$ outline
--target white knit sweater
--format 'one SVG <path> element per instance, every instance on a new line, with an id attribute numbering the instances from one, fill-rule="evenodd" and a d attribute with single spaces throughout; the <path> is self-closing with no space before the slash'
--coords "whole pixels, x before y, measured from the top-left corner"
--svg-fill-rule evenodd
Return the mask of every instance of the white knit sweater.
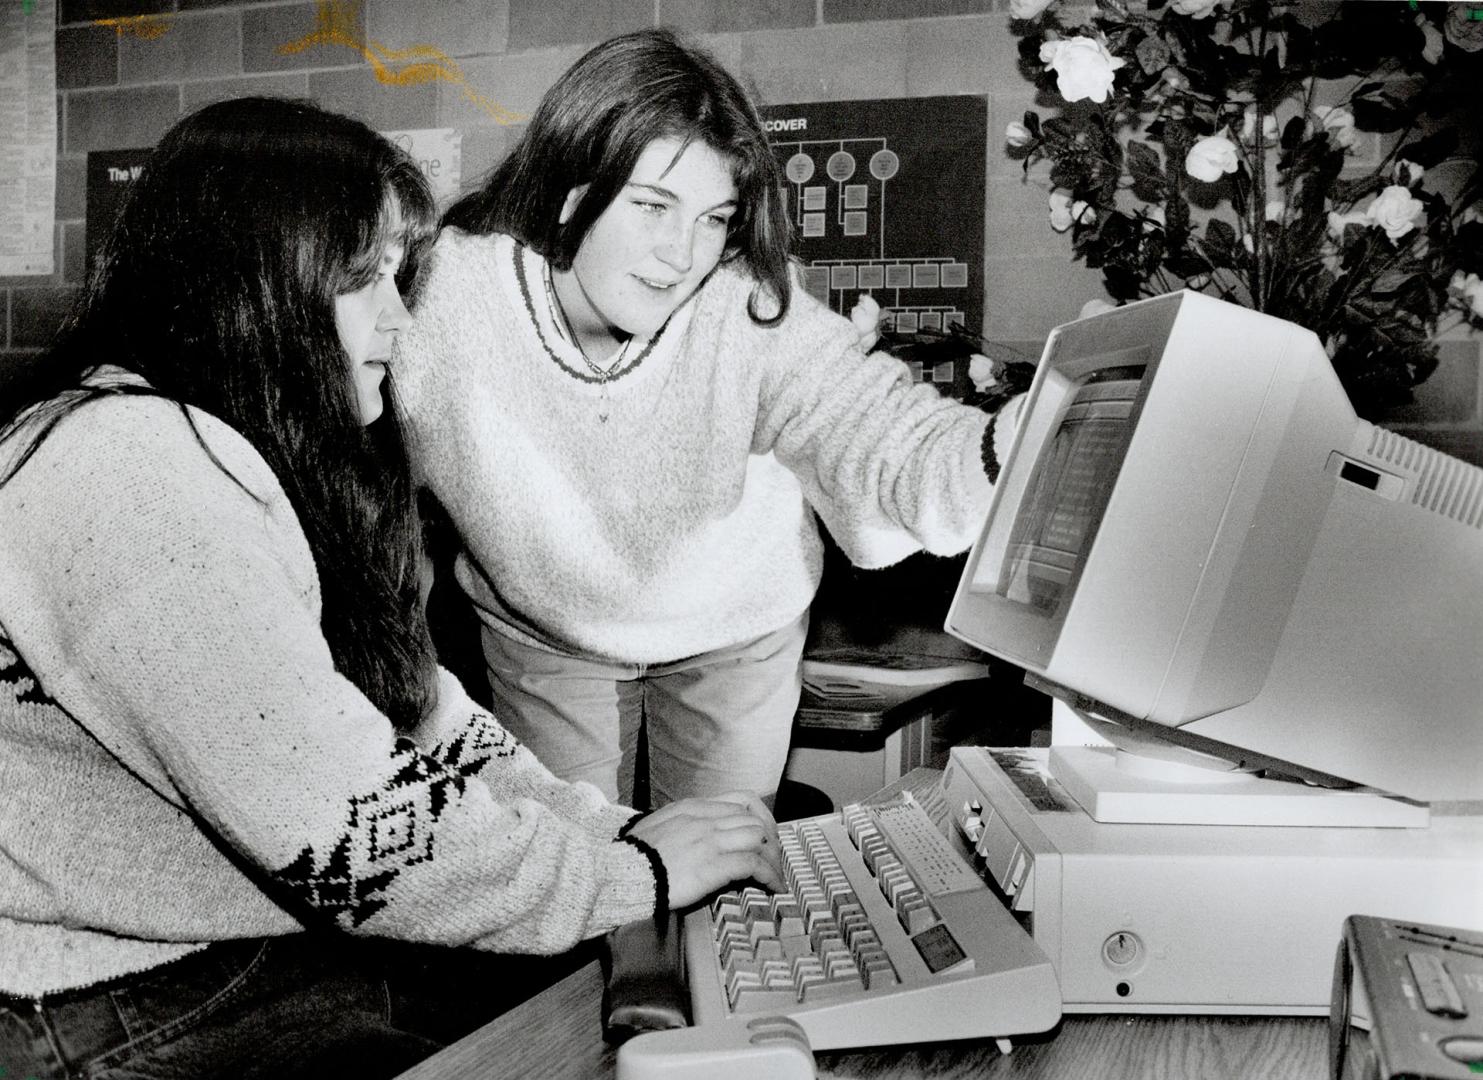
<path id="1" fill-rule="evenodd" d="M 458 576 L 489 624 L 503 633 L 568 651 L 642 664 L 671 660 L 746 641 L 789 623 L 810 604 L 818 584 L 823 553 L 810 505 L 854 563 L 883 566 L 923 548 L 943 555 L 963 551 L 973 539 L 992 494 L 980 458 L 987 416 L 910 382 L 905 365 L 884 355 L 861 355 L 854 326 L 797 288 L 787 317 L 773 329 L 756 325 L 746 313 L 753 282 L 736 268 L 720 267 L 641 356 L 603 390 L 557 329 L 544 293 L 542 258 L 505 236 L 473 236 L 445 229 L 421 284 L 414 325 L 401 337 L 392 376 L 411 423 L 414 454 L 428 484 L 450 513 L 473 561 L 460 561 Z M 1013 430 L 1006 423 L 995 442 L 1006 450 Z"/>
<path id="2" fill-rule="evenodd" d="M 405 738 L 336 670 L 320 629 L 317 573 L 298 521 L 266 463 L 236 431 L 196 411 L 195 426 L 241 487 L 205 453 L 177 406 L 136 396 L 89 404 L 69 416 L 0 492 L 0 990 L 31 995 L 88 984 L 162 963 L 220 939 L 293 933 L 307 924 L 332 924 L 351 932 L 509 951 L 555 951 L 653 911 L 656 887 L 644 854 L 613 837 L 633 811 L 607 804 L 594 787 L 557 781 L 442 671 L 437 709 Z M 12 440 L 0 445 L 0 470 L 16 451 Z"/>

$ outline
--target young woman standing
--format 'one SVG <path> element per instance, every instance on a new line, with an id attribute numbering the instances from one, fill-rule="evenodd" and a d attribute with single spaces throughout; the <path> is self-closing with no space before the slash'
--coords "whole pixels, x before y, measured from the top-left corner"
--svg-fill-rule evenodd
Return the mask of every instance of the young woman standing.
<path id="1" fill-rule="evenodd" d="M 452 207 L 418 291 L 418 323 L 402 340 L 394 363 L 420 474 L 450 516 L 464 545 L 455 574 L 479 614 L 487 673 L 502 717 L 561 776 L 591 780 L 612 797 L 631 797 L 637 727 L 645 725 L 654 802 L 742 787 L 770 798 L 781 777 L 800 688 L 800 656 L 823 559 L 815 512 L 845 552 L 860 566 L 884 566 L 922 548 L 947 555 L 968 547 L 992 493 L 985 463 L 1011 431 L 992 432 L 989 417 L 912 383 L 900 362 L 860 352 L 858 329 L 793 286 L 781 174 L 755 111 L 735 79 L 709 56 L 663 29 L 613 38 L 584 55 L 546 94 L 519 143 L 477 190 Z"/>

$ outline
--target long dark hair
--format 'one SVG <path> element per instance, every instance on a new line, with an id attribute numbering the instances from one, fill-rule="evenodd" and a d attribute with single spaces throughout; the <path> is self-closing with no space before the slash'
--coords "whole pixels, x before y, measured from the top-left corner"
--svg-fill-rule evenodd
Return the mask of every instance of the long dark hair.
<path id="1" fill-rule="evenodd" d="M 710 55 L 666 29 L 649 29 L 612 38 L 584 54 L 546 93 L 517 145 L 478 187 L 447 210 L 443 223 L 474 233 L 507 232 L 544 255 L 558 271 L 568 269 L 587 232 L 622 189 L 644 149 L 657 137 L 706 144 L 731 164 L 738 193 L 738 211 L 731 219 L 726 258 L 742 261 L 758 284 L 748 305 L 751 318 L 764 325 L 774 325 L 787 311 L 790 299 L 788 268 L 790 224 L 779 194 L 782 176 L 755 109 L 737 80 Z M 583 185 L 588 187 L 565 224 L 558 219 L 569 191 Z"/>
<path id="2" fill-rule="evenodd" d="M 181 120 L 164 136 L 135 180 L 75 312 L 48 354 L 0 405 L 0 437 L 12 434 L 23 411 L 30 441 L 11 471 L 20 468 L 61 418 L 88 401 L 110 393 L 150 393 L 210 413 L 236 429 L 263 455 L 285 490 L 309 541 L 321 584 L 323 630 L 338 668 L 401 728 L 415 723 L 429 706 L 433 655 L 420 599 L 419 537 L 410 468 L 394 404 L 369 428 L 362 425 L 350 383 L 350 365 L 336 328 L 333 298 L 371 282 L 386 243 L 400 239 L 410 254 L 399 275 L 409 281 L 433 233 L 436 211 L 422 174 L 405 154 L 362 123 L 299 101 L 247 98 L 212 104 Z M 91 377 L 103 362 L 141 375 L 149 387 L 100 385 Z"/>

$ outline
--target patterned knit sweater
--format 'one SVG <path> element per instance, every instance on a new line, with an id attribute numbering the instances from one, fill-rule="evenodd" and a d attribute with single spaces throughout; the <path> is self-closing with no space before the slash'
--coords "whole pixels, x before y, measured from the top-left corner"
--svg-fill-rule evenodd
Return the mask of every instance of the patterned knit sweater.
<path id="1" fill-rule="evenodd" d="M 742 642 L 786 625 L 810 604 L 820 579 L 822 550 L 811 506 L 854 563 L 884 566 L 924 547 L 941 555 L 963 551 L 974 538 L 992 495 L 980 458 L 987 417 L 910 381 L 903 363 L 882 355 L 862 356 L 852 324 L 797 288 L 788 316 L 775 328 L 758 327 L 746 314 L 752 279 L 726 265 L 716 271 L 652 342 L 629 345 L 636 358 L 603 388 L 558 330 L 545 297 L 543 259 L 505 236 L 475 236 L 445 229 L 420 286 L 415 324 L 401 337 L 392 374 L 411 423 L 414 453 L 425 480 L 456 522 L 472 560 L 460 560 L 457 576 L 493 628 L 525 641 L 636 664 L 667 661 Z M 1003 423 L 995 438 L 1002 456 L 1014 431 Z"/>
<path id="2" fill-rule="evenodd" d="M 0 992 L 28 995 L 82 986 L 175 959 L 213 941 L 328 925 L 356 933 L 508 951 L 554 952 L 654 911 L 655 882 L 644 853 L 614 836 L 634 812 L 605 802 L 595 788 L 557 781 L 442 671 L 437 709 L 404 737 L 336 670 L 320 628 L 317 572 L 298 521 L 265 461 L 234 430 L 197 411 L 194 424 L 230 477 L 203 450 L 177 406 L 136 396 L 87 404 L 68 416 L 0 493 Z M 14 439 L 0 445 L 0 471 L 15 455 Z"/>

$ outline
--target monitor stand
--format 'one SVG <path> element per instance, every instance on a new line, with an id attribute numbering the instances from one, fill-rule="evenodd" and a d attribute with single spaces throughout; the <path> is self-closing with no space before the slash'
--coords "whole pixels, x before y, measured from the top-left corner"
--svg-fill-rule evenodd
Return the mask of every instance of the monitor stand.
<path id="1" fill-rule="evenodd" d="M 1429 806 L 1362 788 L 1339 789 L 1314 786 L 1295 779 L 1276 779 L 1241 771 L 1233 763 L 1169 744 L 1090 715 L 1057 701 L 1052 713 L 1061 733 L 1069 726 L 1056 712 L 1070 712 L 1102 745 L 1055 744 L 1066 735 L 1054 735 L 1048 758 L 1049 772 L 1093 820 L 1100 822 L 1193 825 L 1225 825 L 1426 828 L 1430 820 Z"/>

